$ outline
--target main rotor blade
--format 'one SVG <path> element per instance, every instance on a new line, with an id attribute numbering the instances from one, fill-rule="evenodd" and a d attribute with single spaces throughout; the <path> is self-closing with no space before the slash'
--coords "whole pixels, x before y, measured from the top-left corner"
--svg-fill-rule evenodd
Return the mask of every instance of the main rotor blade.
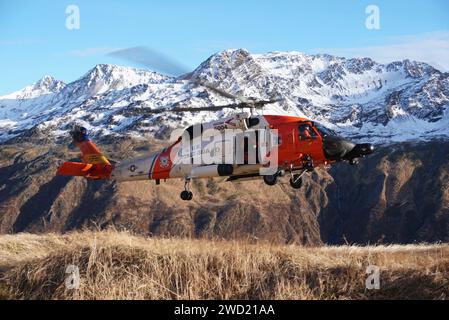
<path id="1" fill-rule="evenodd" d="M 179 63 L 163 54 L 145 47 L 140 46 L 136 47 L 130 48 L 114 51 L 108 54 L 109 56 L 122 59 L 127 60 L 134 63 L 139 64 L 145 67 L 153 70 L 158 71 L 167 75 L 177 77 L 181 75 L 185 74 L 189 72 L 187 68 Z"/>
<path id="2" fill-rule="evenodd" d="M 145 113 L 150 114 L 173 113 L 189 112 L 212 111 L 220 111 L 227 108 L 230 109 L 237 109 L 248 108 L 250 107 L 245 104 L 242 103 L 238 104 L 233 104 L 216 106 L 196 107 L 197 108 L 187 107 L 166 108 L 156 109 L 142 109 Z M 261 107 L 256 107 L 259 108 Z"/>
<path id="3" fill-rule="evenodd" d="M 174 113 L 189 112 L 212 111 L 219 111 L 226 108 L 231 109 L 237 109 L 250 108 L 259 109 L 263 108 L 266 104 L 270 104 L 278 101 L 259 101 L 252 105 L 249 105 L 245 103 L 230 104 L 226 105 L 212 106 L 198 107 L 194 108 L 190 107 L 180 107 L 170 108 L 148 109 L 139 109 L 148 114 Z"/>
<path id="4" fill-rule="evenodd" d="M 201 80 L 197 79 L 192 79 L 193 82 L 197 84 L 201 85 L 215 92 L 224 97 L 232 99 L 241 101 L 242 103 L 249 104 L 251 103 L 251 101 L 244 97 L 238 96 L 227 92 L 223 90 L 216 87 L 209 83 L 203 82 Z"/>
<path id="5" fill-rule="evenodd" d="M 167 75 L 177 77 L 189 73 L 188 69 L 172 58 L 166 55 L 146 47 L 139 46 L 131 48 L 114 51 L 108 54 L 109 56 L 126 60 L 143 66 L 149 69 L 161 72 Z M 224 97 L 232 99 L 238 100 L 244 103 L 252 103 L 249 99 L 235 95 L 218 88 L 210 83 L 207 83 L 198 78 L 190 77 L 188 80 L 194 84 L 205 87 Z"/>

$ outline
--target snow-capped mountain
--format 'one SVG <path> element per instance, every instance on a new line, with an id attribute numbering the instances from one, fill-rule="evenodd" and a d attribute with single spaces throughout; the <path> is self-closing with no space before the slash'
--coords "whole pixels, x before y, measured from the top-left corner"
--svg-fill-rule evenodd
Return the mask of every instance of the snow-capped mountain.
<path id="1" fill-rule="evenodd" d="M 2 97 L 0 97 L 3 100 L 26 100 L 58 92 L 64 88 L 66 84 L 64 82 L 56 80 L 51 76 L 47 75 L 34 84 L 26 87 L 23 89 L 12 93 Z"/>
<path id="2" fill-rule="evenodd" d="M 47 136 L 56 138 L 67 135 L 67 131 L 73 123 L 84 124 L 94 135 L 125 134 L 138 136 L 166 134 L 168 129 L 208 120 L 234 112 L 225 110 L 218 113 L 209 112 L 153 115 L 148 113 L 149 109 L 180 106 L 193 107 L 225 104 L 233 102 L 189 81 L 189 77 L 198 77 L 227 91 L 242 96 L 266 99 L 283 98 L 282 102 L 267 106 L 264 112 L 302 115 L 323 123 L 353 138 L 376 142 L 387 142 L 440 137 L 449 137 L 449 73 L 443 73 L 424 63 L 405 60 L 382 65 L 368 58 L 347 59 L 328 55 L 308 55 L 297 52 L 276 52 L 265 54 L 251 54 L 244 49 L 223 51 L 212 56 L 190 74 L 174 79 L 154 72 L 110 65 L 98 65 L 77 81 L 66 84 L 47 76 L 35 84 L 15 93 L 0 97 L 0 142 L 32 132 L 45 132 Z"/>

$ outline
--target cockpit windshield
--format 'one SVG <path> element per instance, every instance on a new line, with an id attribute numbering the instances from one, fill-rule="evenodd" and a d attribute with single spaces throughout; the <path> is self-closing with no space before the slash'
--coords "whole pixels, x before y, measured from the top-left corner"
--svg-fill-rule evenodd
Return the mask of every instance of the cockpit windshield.
<path id="1" fill-rule="evenodd" d="M 337 136 L 337 133 L 334 131 L 320 124 L 315 123 L 315 126 L 318 131 L 322 137 L 331 136 Z"/>

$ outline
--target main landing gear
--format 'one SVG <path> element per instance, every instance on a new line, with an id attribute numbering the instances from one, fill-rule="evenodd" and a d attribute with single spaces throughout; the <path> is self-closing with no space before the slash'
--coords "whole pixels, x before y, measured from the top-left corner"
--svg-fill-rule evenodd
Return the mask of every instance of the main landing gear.
<path id="1" fill-rule="evenodd" d="M 290 185 L 293 189 L 299 189 L 302 187 L 303 181 L 302 176 L 307 172 L 312 172 L 314 169 L 312 161 L 308 161 L 303 163 L 302 170 L 298 173 L 294 174 L 293 171 L 293 164 L 291 167 L 289 171 L 290 173 L 290 177 L 289 181 Z M 278 172 L 273 175 L 267 175 L 263 176 L 263 180 L 267 185 L 272 186 L 276 185 L 278 181 L 278 178 L 284 176 L 285 174 L 285 170 L 280 169 Z"/>
<path id="2" fill-rule="evenodd" d="M 290 170 L 290 179 L 289 181 L 292 188 L 296 189 L 300 189 L 302 186 L 302 181 L 303 183 L 302 176 L 309 170 L 305 169 L 298 174 L 293 174 L 292 170 L 291 172 Z M 267 175 L 263 176 L 263 180 L 267 185 L 272 186 L 276 185 L 279 179 L 279 177 L 281 177 L 285 175 L 285 170 L 281 170 L 276 173 L 277 174 L 271 175 Z"/>
<path id="3" fill-rule="evenodd" d="M 293 171 L 293 165 L 291 165 L 290 170 L 290 178 L 289 182 L 292 188 L 295 189 L 299 189 L 302 187 L 303 181 L 302 177 L 306 172 L 310 172 L 314 171 L 313 159 L 310 155 L 306 155 L 301 158 L 302 162 L 302 171 L 298 174 L 294 174 Z"/>
<path id="4" fill-rule="evenodd" d="M 180 196 L 182 200 L 187 201 L 188 201 L 192 200 L 193 196 L 193 193 L 189 190 L 190 180 L 191 179 L 187 178 L 185 180 L 185 187 L 184 185 L 185 190 L 181 192 Z"/>
<path id="5" fill-rule="evenodd" d="M 273 175 L 264 175 L 263 178 L 264 181 L 267 185 L 272 186 L 276 185 L 278 181 L 278 178 L 283 176 L 285 175 L 285 171 L 284 170 L 280 170 Z"/>
<path id="6" fill-rule="evenodd" d="M 293 174 L 291 171 L 291 176 L 289 181 L 292 188 L 296 189 L 300 189 L 302 187 L 302 183 L 303 183 L 302 177 L 307 171 L 308 170 L 304 170 L 299 174 Z"/>

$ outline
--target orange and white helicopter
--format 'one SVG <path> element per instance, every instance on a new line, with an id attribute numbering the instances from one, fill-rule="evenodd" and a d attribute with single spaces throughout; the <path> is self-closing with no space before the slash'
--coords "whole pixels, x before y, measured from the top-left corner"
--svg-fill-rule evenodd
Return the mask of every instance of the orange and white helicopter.
<path id="1" fill-rule="evenodd" d="M 158 184 L 163 180 L 174 178 L 185 180 L 185 186 L 180 195 L 182 200 L 190 200 L 194 197 L 188 185 L 192 179 L 220 177 L 225 177 L 226 181 L 235 182 L 263 178 L 264 182 L 271 186 L 275 185 L 282 176 L 288 174 L 291 187 L 297 189 L 301 188 L 303 175 L 307 172 L 313 171 L 316 167 L 329 165 L 342 161 L 347 161 L 351 164 L 356 164 L 358 159 L 370 154 L 374 151 L 373 144 L 356 144 L 341 137 L 331 130 L 307 118 L 284 115 L 255 115 L 253 111 L 276 101 L 260 101 L 236 96 L 198 80 L 192 80 L 195 84 L 204 86 L 211 90 L 228 98 L 232 98 L 240 102 L 231 105 L 194 108 L 177 108 L 152 110 L 151 113 L 175 112 L 218 111 L 226 108 L 237 109 L 250 109 L 252 113 L 240 112 L 226 118 L 190 126 L 176 135 L 173 143 L 157 153 L 127 160 L 117 163 L 111 163 L 88 137 L 86 128 L 76 125 L 71 132 L 73 142 L 82 152 L 82 162 L 65 162 L 57 170 L 57 175 L 72 176 L 79 176 L 94 180 L 103 179 L 114 179 L 119 182 L 124 181 L 153 180 Z"/>

